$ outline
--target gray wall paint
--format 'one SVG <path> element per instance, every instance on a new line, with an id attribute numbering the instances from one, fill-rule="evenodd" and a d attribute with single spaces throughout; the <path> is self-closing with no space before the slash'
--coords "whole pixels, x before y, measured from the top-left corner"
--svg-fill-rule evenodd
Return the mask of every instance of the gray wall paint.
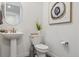
<path id="1" fill-rule="evenodd" d="M 43 26 L 43 32 L 44 30 L 43 34 L 45 38 L 46 39 L 44 39 L 46 44 L 49 46 L 49 51 L 50 49 L 49 53 L 51 56 L 56 55 L 54 56 L 64 57 L 68 56 L 66 57 L 77 57 L 78 56 L 79 58 L 79 27 L 78 29 L 79 25 L 78 27 L 79 23 L 79 6 L 78 8 L 79 4 L 79 3 L 74 2 L 73 5 L 72 9 L 73 7 L 72 21 L 72 23 L 67 23 L 69 24 L 64 23 L 66 24 L 52 25 L 50 26 L 48 23 L 48 19 L 49 21 L 48 16 L 48 3 L 44 3 L 43 6 L 43 24 L 42 22 Z M 68 41 L 69 43 L 69 47 L 64 47 L 66 46 L 61 45 L 60 41 L 61 42 L 62 41 Z"/>
<path id="2" fill-rule="evenodd" d="M 20 24 L 15 26 L 8 25 L 5 21 L 4 19 L 4 24 L 2 25 L 0 25 L 0 28 L 10 28 L 15 27 L 17 31 L 22 31 L 24 34 L 23 38 L 18 40 L 17 43 L 18 46 L 16 47 L 18 48 L 17 51 L 17 56 L 21 56 L 19 57 L 23 56 L 21 57 L 26 56 L 30 55 L 29 54 L 30 46 L 30 41 L 29 37 L 30 33 L 35 32 L 36 31 L 34 26 L 35 22 L 37 19 L 38 17 L 39 20 L 42 19 L 42 3 L 37 3 L 33 2 L 35 3 L 29 2 L 25 3 L 22 3 L 23 9 L 23 18 Z M 0 37 L 0 55 L 3 57 L 10 56 L 10 41 L 8 40 L 3 39 L 1 35 Z"/>

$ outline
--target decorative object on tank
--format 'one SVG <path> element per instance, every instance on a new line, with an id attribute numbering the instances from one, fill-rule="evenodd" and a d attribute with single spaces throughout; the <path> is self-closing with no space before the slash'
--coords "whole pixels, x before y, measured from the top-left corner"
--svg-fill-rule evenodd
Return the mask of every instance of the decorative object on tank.
<path id="1" fill-rule="evenodd" d="M 37 23 L 35 24 L 36 26 L 36 28 L 39 32 L 42 28 L 42 27 L 40 23 L 39 22 L 35 22 Z"/>

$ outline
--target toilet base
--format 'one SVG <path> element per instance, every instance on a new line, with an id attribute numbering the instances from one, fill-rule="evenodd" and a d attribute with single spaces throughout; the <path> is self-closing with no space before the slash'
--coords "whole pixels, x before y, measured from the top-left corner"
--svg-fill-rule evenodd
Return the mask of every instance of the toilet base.
<path id="1" fill-rule="evenodd" d="M 37 56 L 40 57 L 46 57 L 46 54 L 41 52 L 38 52 L 37 50 Z"/>

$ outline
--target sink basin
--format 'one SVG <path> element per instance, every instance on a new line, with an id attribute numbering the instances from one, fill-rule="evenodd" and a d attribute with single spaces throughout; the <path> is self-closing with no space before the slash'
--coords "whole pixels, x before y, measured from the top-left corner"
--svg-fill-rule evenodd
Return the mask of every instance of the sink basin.
<path id="1" fill-rule="evenodd" d="M 23 33 L 21 32 L 17 32 L 15 33 L 1 33 L 2 36 L 6 39 L 17 39 L 21 37 L 22 37 Z"/>

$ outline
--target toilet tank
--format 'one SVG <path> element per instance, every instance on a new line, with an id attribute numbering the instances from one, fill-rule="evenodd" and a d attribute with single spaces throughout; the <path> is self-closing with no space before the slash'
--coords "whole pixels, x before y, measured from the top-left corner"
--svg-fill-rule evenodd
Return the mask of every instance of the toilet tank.
<path id="1" fill-rule="evenodd" d="M 38 33 L 32 33 L 31 36 L 31 40 L 32 44 L 37 45 L 35 44 L 40 44 L 42 41 L 41 35 Z"/>

